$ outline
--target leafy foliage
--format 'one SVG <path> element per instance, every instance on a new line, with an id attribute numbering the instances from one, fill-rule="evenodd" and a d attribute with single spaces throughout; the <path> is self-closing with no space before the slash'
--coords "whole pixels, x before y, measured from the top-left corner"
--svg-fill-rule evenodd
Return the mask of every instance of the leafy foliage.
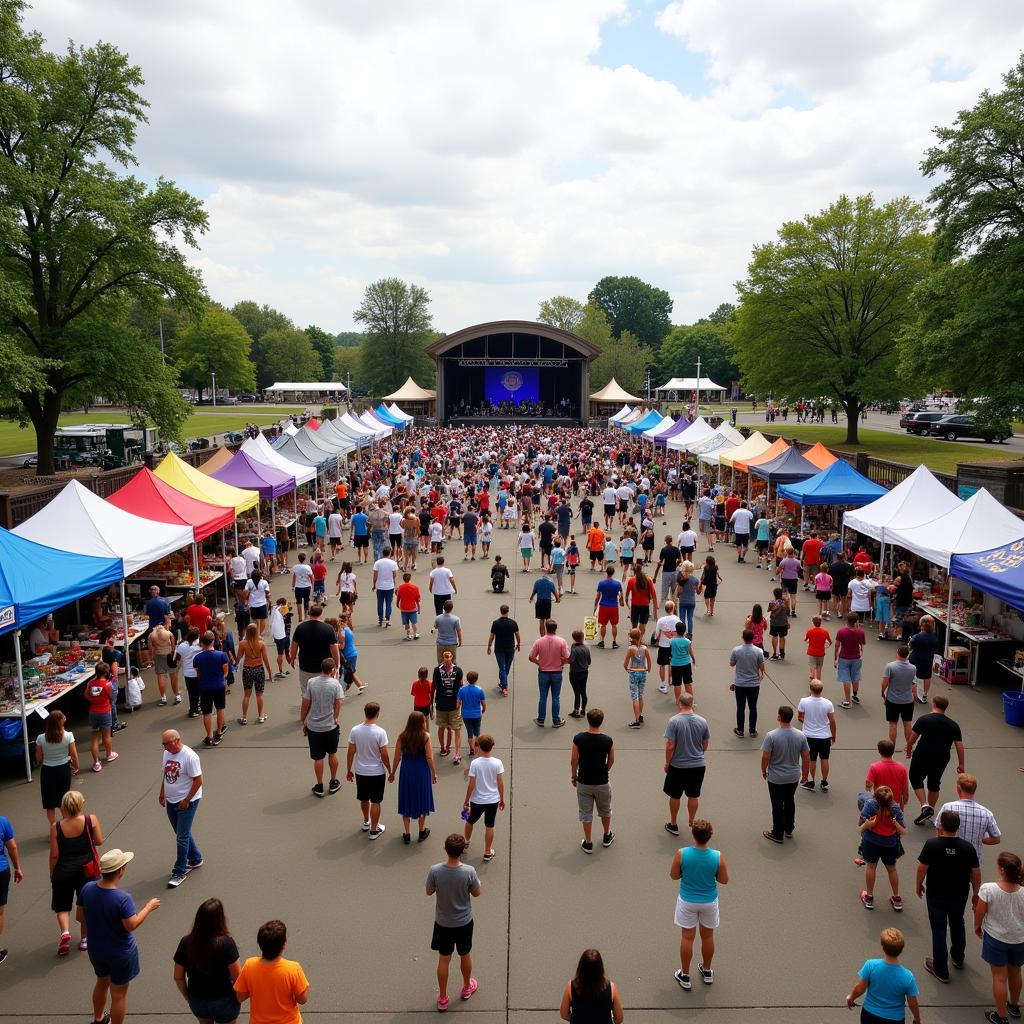
<path id="1" fill-rule="evenodd" d="M 435 373 L 433 363 L 423 350 L 433 339 L 429 293 L 422 287 L 393 278 L 386 278 L 373 283 L 366 288 L 361 304 L 352 317 L 366 329 L 362 348 L 360 382 L 374 395 L 383 395 L 397 388 L 410 376 L 423 387 L 433 387 Z"/>
<path id="2" fill-rule="evenodd" d="M 627 330 L 619 339 L 614 336 L 609 321 L 603 310 L 596 303 L 587 303 L 576 333 L 599 349 L 600 354 L 591 364 L 591 386 L 595 391 L 601 389 L 614 377 L 624 389 L 638 395 L 644 394 L 645 374 L 652 357 L 649 349 L 644 346 Z"/>
<path id="3" fill-rule="evenodd" d="M 667 292 L 651 285 L 634 276 L 621 277 L 607 276 L 600 280 L 588 296 L 588 301 L 597 304 L 606 314 L 614 337 L 619 338 L 625 330 L 631 332 L 642 344 L 656 349 L 671 327 L 671 312 L 674 304 Z"/>
<path id="4" fill-rule="evenodd" d="M 331 379 L 323 375 L 323 363 L 307 332 L 291 329 L 275 329 L 265 333 L 261 339 L 263 351 L 263 369 L 273 384 L 277 381 L 318 381 Z"/>
<path id="5" fill-rule="evenodd" d="M 318 355 L 321 365 L 319 373 L 315 379 L 323 381 L 333 381 L 333 360 L 336 347 L 335 337 L 315 325 L 309 325 L 304 331 Z"/>
<path id="6" fill-rule="evenodd" d="M 577 333 L 583 322 L 585 309 L 584 304 L 568 296 L 555 296 L 540 303 L 537 320 L 570 332 Z"/>
<path id="7" fill-rule="evenodd" d="M 674 327 L 662 343 L 658 357 L 659 369 L 666 380 L 675 377 L 695 377 L 697 373 L 697 363 L 700 358 L 700 374 L 727 388 L 735 380 L 739 380 L 739 369 L 735 362 L 729 340 L 729 330 L 727 320 L 714 321 L 709 318 L 692 325 Z"/>
<path id="8" fill-rule="evenodd" d="M 216 373 L 218 386 L 236 390 L 248 390 L 255 386 L 255 369 L 249 357 L 252 342 L 241 322 L 221 307 L 211 303 L 199 318 L 188 325 L 178 337 L 176 344 L 177 368 L 183 383 L 202 391 L 212 387 L 211 373 Z"/>

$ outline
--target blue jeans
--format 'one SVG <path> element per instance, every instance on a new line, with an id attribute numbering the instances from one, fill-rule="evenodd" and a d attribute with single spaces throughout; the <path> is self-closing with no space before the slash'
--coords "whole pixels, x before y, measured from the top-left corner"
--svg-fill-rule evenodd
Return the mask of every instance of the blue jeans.
<path id="1" fill-rule="evenodd" d="M 685 630 L 688 635 L 692 635 L 694 618 L 695 606 L 691 605 L 680 605 L 678 608 L 678 613 L 681 620 L 685 626 Z"/>
<path id="2" fill-rule="evenodd" d="M 370 534 L 374 560 L 376 561 L 382 557 L 382 553 L 386 538 L 386 531 L 382 530 L 372 530 Z"/>
<path id="3" fill-rule="evenodd" d="M 548 694 L 551 694 L 551 705 L 552 719 L 555 723 L 561 720 L 560 711 L 560 693 L 562 682 L 562 673 L 558 671 L 547 672 L 538 670 L 539 701 L 537 719 L 543 723 L 546 717 Z"/>
<path id="4" fill-rule="evenodd" d="M 497 663 L 499 684 L 500 689 L 507 690 L 508 686 L 508 674 L 511 669 L 515 654 L 514 650 L 504 651 L 499 651 L 495 650 L 494 655 Z"/>
<path id="5" fill-rule="evenodd" d="M 394 596 L 394 589 L 382 589 L 378 588 L 376 591 L 378 620 L 390 620 L 392 612 L 392 604 Z"/>
<path id="6" fill-rule="evenodd" d="M 176 835 L 177 853 L 172 873 L 178 875 L 184 875 L 190 867 L 202 859 L 202 855 L 191 834 L 193 820 L 201 800 L 192 800 L 187 810 L 180 810 L 179 805 L 168 800 L 166 804 L 167 815 Z"/>

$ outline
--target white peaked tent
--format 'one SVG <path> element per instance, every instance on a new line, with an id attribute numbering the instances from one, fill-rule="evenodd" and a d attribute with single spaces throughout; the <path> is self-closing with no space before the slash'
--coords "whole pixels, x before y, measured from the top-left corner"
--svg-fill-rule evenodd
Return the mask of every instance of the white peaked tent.
<path id="1" fill-rule="evenodd" d="M 117 557 L 123 560 L 125 574 L 130 575 L 166 555 L 193 545 L 194 533 L 192 526 L 167 524 L 143 518 L 124 511 L 101 498 L 73 479 L 63 490 L 35 515 L 15 528 L 13 532 L 20 537 L 63 550 L 102 557 Z"/>
<path id="2" fill-rule="evenodd" d="M 961 506 L 964 502 L 937 480 L 923 464 L 884 496 L 861 508 L 845 512 L 843 518 L 843 528 L 857 531 L 883 543 L 890 543 L 893 531 L 914 528 L 930 522 Z M 983 545 L 978 550 L 995 545 L 997 541 L 990 545 Z"/>
<path id="3" fill-rule="evenodd" d="M 401 410 L 396 403 L 392 403 L 390 406 L 386 406 L 389 413 L 398 418 L 407 422 L 413 422 L 414 417 Z"/>
<path id="4" fill-rule="evenodd" d="M 297 486 L 311 481 L 317 476 L 315 468 L 292 462 L 271 447 L 261 432 L 256 438 L 248 438 L 243 442 L 241 449 L 249 454 L 252 458 L 261 463 L 280 470 L 286 474 L 295 478 Z"/>
<path id="5" fill-rule="evenodd" d="M 400 388 L 388 395 L 382 396 L 384 403 L 391 402 L 413 401 L 424 402 L 436 399 L 436 391 L 420 387 L 410 376 Z"/>
<path id="6" fill-rule="evenodd" d="M 340 427 L 354 439 L 360 439 L 363 443 L 367 443 L 377 435 L 377 431 L 369 428 L 361 422 L 350 412 L 346 412 L 339 417 L 332 421 L 336 427 Z"/>
<path id="7" fill-rule="evenodd" d="M 288 420 L 283 427 L 283 432 L 285 435 L 292 436 L 299 432 L 293 421 Z"/>
<path id="8" fill-rule="evenodd" d="M 669 437 L 666 442 L 667 449 L 675 451 L 691 451 L 701 443 L 708 440 L 717 431 L 700 415 L 689 427 L 674 437 Z"/>
<path id="9" fill-rule="evenodd" d="M 378 420 L 367 410 L 356 420 L 369 432 L 373 432 L 378 438 L 388 437 L 395 428 L 384 424 Z"/>
<path id="10" fill-rule="evenodd" d="M 698 460 L 713 465 L 719 464 L 719 456 L 723 451 L 727 451 L 739 446 L 745 439 L 741 433 L 727 423 L 722 423 L 711 436 L 690 450 L 698 455 Z"/>
<path id="11" fill-rule="evenodd" d="M 639 403 L 641 399 L 631 394 L 619 385 L 617 381 L 613 376 L 602 389 L 589 395 L 590 401 L 609 403 L 628 402 Z"/>
<path id="12" fill-rule="evenodd" d="M 608 418 L 608 424 L 617 423 L 629 416 L 632 411 L 632 407 L 625 403 L 619 412 Z"/>
<path id="13" fill-rule="evenodd" d="M 665 415 L 660 422 L 650 429 L 642 432 L 642 437 L 652 440 L 672 429 L 677 425 L 677 421 L 670 416 Z"/>
<path id="14" fill-rule="evenodd" d="M 948 569 L 952 555 L 976 553 L 1019 540 L 1024 530 L 1024 523 L 993 498 L 987 490 L 981 489 L 947 513 L 914 527 L 886 529 L 886 541 L 904 548 L 936 564 Z"/>

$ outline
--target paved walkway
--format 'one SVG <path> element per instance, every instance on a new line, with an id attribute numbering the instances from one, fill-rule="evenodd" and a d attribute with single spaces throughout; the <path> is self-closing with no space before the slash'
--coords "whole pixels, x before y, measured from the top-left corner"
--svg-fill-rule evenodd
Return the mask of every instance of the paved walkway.
<path id="1" fill-rule="evenodd" d="M 671 976 L 678 965 L 678 932 L 672 921 L 676 887 L 667 874 L 676 843 L 664 831 L 662 727 L 672 707 L 653 685 L 645 730 L 633 731 L 620 651 L 594 650 L 590 703 L 602 706 L 619 754 L 613 773 L 616 843 L 583 856 L 568 766 L 573 729 L 536 728 L 536 679 L 524 653 L 516 662 L 510 699 L 490 699 L 485 724 L 508 771 L 508 810 L 499 816 L 495 861 L 484 866 L 478 839 L 472 854 L 485 888 L 475 907 L 477 996 L 451 1009 L 480 1023 L 553 1020 L 563 986 L 585 946 L 600 947 L 632 1021 L 677 1020 L 682 1007 L 707 1009 L 706 1020 L 727 1024 L 783 1020 L 806 1024 L 854 1021 L 842 1001 L 863 958 L 877 954 L 877 933 L 889 923 L 908 935 L 906 962 L 919 978 L 925 1021 L 977 1021 L 990 1005 L 990 975 L 971 936 L 966 971 L 945 987 L 924 973 L 920 960 L 930 951 L 927 917 L 912 888 L 916 854 L 928 830 L 912 827 L 900 872 L 907 911 L 889 911 L 884 880 L 873 914 L 859 906 L 862 872 L 853 866 L 857 795 L 877 740 L 885 734 L 876 680 L 895 647 L 872 640 L 866 655 L 865 704 L 840 715 L 830 794 L 798 792 L 797 837 L 780 848 L 760 838 L 771 819 L 755 741 L 735 738 L 727 658 L 752 603 L 771 597 L 767 574 L 735 563 L 728 548 L 720 549 L 724 579 L 714 619 L 695 624 L 697 710 L 709 719 L 713 737 L 701 814 L 711 819 L 734 881 L 723 891 L 715 985 L 682 993 Z M 202 898 L 220 896 L 244 956 L 254 953 L 256 928 L 265 918 L 281 917 L 289 924 L 289 955 L 303 962 L 312 987 L 307 1020 L 375 1024 L 433 1011 L 435 956 L 428 950 L 434 903 L 422 893 L 426 869 L 441 857 L 442 836 L 460 827 L 463 772 L 442 761 L 427 848 L 402 845 L 393 787 L 385 798 L 387 834 L 372 844 L 362 832 L 352 785 L 321 801 L 311 797 L 312 772 L 297 721 L 298 695 L 294 675 L 269 691 L 269 722 L 231 727 L 219 749 L 201 751 L 207 788 L 194 830 L 207 863 L 174 892 L 164 888 L 174 854 L 171 832 L 158 801 L 161 729 L 173 724 L 197 747 L 203 730 L 173 707 L 157 708 L 154 684 L 146 690 L 146 706 L 117 737 L 121 760 L 99 775 L 82 774 L 77 781 L 108 834 L 107 844 L 137 852 L 125 882 L 139 903 L 156 894 L 164 903 L 139 932 L 144 973 L 130 988 L 129 1014 L 175 1024 L 192 1019 L 172 982 L 172 953 Z M 56 959 L 57 928 L 49 907 L 45 830 L 37 786 L 20 785 L 13 765 L 5 767 L 0 809 L 16 826 L 27 878 L 12 894 L 3 941 L 13 952 L 1 971 L 0 1021 L 87 1020 L 91 975 L 85 954 Z M 980 777 L 979 798 L 996 813 L 1010 850 L 1024 851 L 1024 732 L 1004 725 L 999 694 L 1004 680 L 983 678 L 979 691 L 940 685 L 965 733 L 968 768 Z M 366 570 L 361 568 L 357 626 L 361 675 L 371 683 L 364 697 L 379 700 L 392 744 L 410 709 L 409 685 L 419 664 L 433 664 L 431 638 L 405 644 L 400 629 L 376 630 Z M 537 634 L 528 596 L 533 577 L 514 572 L 506 599 L 489 593 L 486 563 L 462 563 L 459 548 L 448 546 L 467 643 L 459 663 L 480 670 L 489 694 L 497 678 L 485 651 L 488 626 L 502 600 L 510 600 L 526 645 Z M 779 703 L 795 704 L 807 690 L 802 645 L 794 641 L 786 663 L 772 662 L 759 704 L 766 729 Z M 555 612 L 565 636 L 590 612 L 596 575 L 581 572 L 578 597 L 565 597 Z M 494 550 L 513 566 L 512 534 L 496 530 Z M 360 721 L 360 698 L 343 709 L 344 727 Z M 239 714 L 240 690 L 229 698 L 230 722 Z M 800 634 L 812 611 L 801 595 Z M 995 853 L 988 851 L 983 877 L 993 878 Z M 670 505 L 672 531 L 680 526 L 680 505 Z M 943 799 L 953 796 L 951 771 L 943 783 Z M 839 691 L 827 671 L 827 696 Z M 426 589 L 425 561 L 415 578 Z"/>

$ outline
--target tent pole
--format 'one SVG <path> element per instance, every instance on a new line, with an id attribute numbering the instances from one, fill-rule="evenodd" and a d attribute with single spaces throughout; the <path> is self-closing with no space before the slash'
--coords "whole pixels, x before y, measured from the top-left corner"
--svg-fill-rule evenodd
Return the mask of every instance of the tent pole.
<path id="1" fill-rule="evenodd" d="M 26 773 L 26 782 L 32 783 L 32 769 L 27 728 L 27 719 L 25 690 L 20 642 L 21 638 L 21 628 L 14 631 L 14 643 L 21 709 L 22 734 L 24 749 L 24 754 Z"/>
<path id="2" fill-rule="evenodd" d="M 124 633 L 124 647 L 125 677 L 127 681 L 131 666 L 130 657 L 129 636 L 128 613 L 125 580 L 123 578 L 120 582 L 120 595 L 122 614 L 122 621 Z"/>
<path id="3" fill-rule="evenodd" d="M 946 623 L 946 632 L 944 653 L 944 657 L 948 658 L 951 645 L 952 623 L 953 589 L 953 577 L 951 572 L 947 571 L 948 596 L 947 600 Z"/>
<path id="4" fill-rule="evenodd" d="M 801 537 L 805 536 L 805 507 L 802 502 L 801 504 L 800 531 Z"/>
<path id="5" fill-rule="evenodd" d="M 229 588 L 230 586 L 228 564 L 225 557 L 224 562 L 224 581 L 226 608 L 230 611 L 231 605 L 230 592 Z M 221 538 L 222 556 L 226 554 L 226 542 L 225 531 L 222 527 L 221 534 Z"/>
<path id="6" fill-rule="evenodd" d="M 238 536 L 237 514 L 233 525 L 234 541 L 234 545 L 235 553 L 238 554 L 240 553 L 238 543 L 239 545 Z"/>
<path id="7" fill-rule="evenodd" d="M 201 587 L 198 551 L 197 543 L 194 541 L 192 545 L 192 560 L 196 593 L 198 597 Z"/>

